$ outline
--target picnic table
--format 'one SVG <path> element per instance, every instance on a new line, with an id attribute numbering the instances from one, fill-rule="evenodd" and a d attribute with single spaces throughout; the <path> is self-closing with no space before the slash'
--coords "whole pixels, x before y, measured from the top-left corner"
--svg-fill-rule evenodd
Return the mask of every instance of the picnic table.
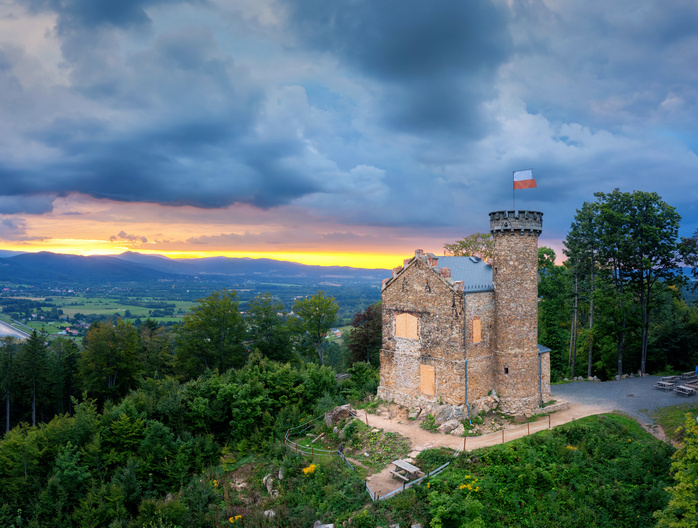
<path id="1" fill-rule="evenodd" d="M 674 390 L 677 394 L 681 394 L 687 396 L 691 396 L 695 394 L 696 393 L 696 389 L 683 385 L 679 385 L 674 388 Z"/>
<path id="2" fill-rule="evenodd" d="M 692 371 L 691 372 L 687 372 L 680 375 L 679 378 L 679 379 L 683 380 L 687 380 L 692 378 L 696 376 L 696 373 Z"/>
<path id="3" fill-rule="evenodd" d="M 673 390 L 675 384 L 667 381 L 660 381 L 653 387 L 656 389 L 660 390 L 669 391 Z"/>
<path id="4" fill-rule="evenodd" d="M 666 376 L 662 377 L 660 381 L 664 382 L 671 381 L 675 381 L 677 378 L 677 376 L 673 375 L 669 376 Z"/>
<path id="5" fill-rule="evenodd" d="M 389 471 L 393 476 L 401 479 L 407 482 L 411 479 L 416 477 L 421 471 L 419 468 L 402 459 L 398 459 L 391 462 L 395 465 L 395 470 L 389 468 Z"/>

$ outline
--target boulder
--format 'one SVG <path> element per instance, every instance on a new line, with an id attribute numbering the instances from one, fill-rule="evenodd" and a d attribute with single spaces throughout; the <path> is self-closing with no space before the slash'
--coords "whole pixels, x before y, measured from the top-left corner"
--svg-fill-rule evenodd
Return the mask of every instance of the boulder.
<path id="1" fill-rule="evenodd" d="M 274 510 L 265 510 L 264 513 L 264 517 L 267 518 L 273 518 L 277 515 L 276 514 Z"/>
<path id="2" fill-rule="evenodd" d="M 331 411 L 325 413 L 325 423 L 327 427 L 331 427 L 335 424 L 342 420 L 353 416 L 352 411 L 353 411 L 350 404 L 340 406 L 336 407 Z"/>
<path id="3" fill-rule="evenodd" d="M 463 436 L 465 432 L 465 428 L 463 424 L 459 422 L 459 424 L 451 433 L 452 436 Z"/>
<path id="4" fill-rule="evenodd" d="M 453 413 L 452 406 L 448 405 L 440 405 L 434 415 L 434 423 L 439 426 L 452 419 L 453 417 Z"/>
<path id="5" fill-rule="evenodd" d="M 318 520 L 316 520 L 313 526 L 315 528 L 335 528 L 335 526 L 333 523 L 329 524 L 325 524 Z"/>
<path id="6" fill-rule="evenodd" d="M 271 473 L 266 475 L 263 479 L 263 484 L 266 488 L 270 496 L 274 499 L 278 498 L 279 491 L 273 488 L 274 480 Z"/>
<path id="7" fill-rule="evenodd" d="M 437 431 L 443 434 L 448 433 L 449 433 L 459 426 L 459 425 L 463 425 L 457 420 L 449 420 L 438 427 Z"/>
<path id="8" fill-rule="evenodd" d="M 409 411 L 408 415 L 408 419 L 412 420 L 416 420 L 419 416 L 422 410 L 420 407 L 414 407 Z"/>

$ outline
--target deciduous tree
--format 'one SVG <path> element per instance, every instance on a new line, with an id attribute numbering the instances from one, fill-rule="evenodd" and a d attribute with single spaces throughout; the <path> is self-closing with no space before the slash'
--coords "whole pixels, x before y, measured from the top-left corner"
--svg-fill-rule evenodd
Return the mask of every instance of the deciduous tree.
<path id="1" fill-rule="evenodd" d="M 698 425 L 695 417 L 687 412 L 684 430 L 684 440 L 682 444 L 673 456 L 672 471 L 675 485 L 667 489 L 671 496 L 668 506 L 663 510 L 655 512 L 654 516 L 658 519 L 657 526 L 663 528 L 695 528 L 698 524 Z"/>
<path id="2" fill-rule="evenodd" d="M 85 338 L 85 348 L 80 357 L 78 364 L 80 376 L 84 387 L 90 395 L 103 401 L 124 396 L 129 390 L 135 386 L 140 367 L 137 354 L 138 348 L 138 336 L 135 329 L 130 322 L 119 320 L 114 324 L 111 320 L 103 323 L 97 322 L 92 324 Z"/>
<path id="3" fill-rule="evenodd" d="M 192 377 L 211 369 L 226 370 L 230 368 L 241 368 L 247 359 L 247 351 L 244 344 L 245 324 L 239 309 L 236 291 L 218 291 L 199 301 L 197 306 L 184 316 L 182 324 L 177 330 L 177 348 L 176 357 L 180 372 Z"/>
<path id="4" fill-rule="evenodd" d="M 292 320 L 292 328 L 298 338 L 299 345 L 307 352 L 316 353 L 321 365 L 325 365 L 322 344 L 327 334 L 336 320 L 336 315 L 339 307 L 334 297 L 327 297 L 323 291 L 318 291 L 316 295 L 306 299 L 299 299 L 294 303 L 293 311 L 297 317 Z"/>
<path id="5" fill-rule="evenodd" d="M 380 302 L 369 306 L 365 310 L 357 312 L 352 323 L 352 327 L 346 340 L 347 346 L 350 352 L 352 364 L 361 361 L 369 363 L 374 366 L 379 366 L 380 362 L 379 352 L 382 346 L 382 306 Z"/>
<path id="6" fill-rule="evenodd" d="M 274 300 L 270 293 L 255 296 L 248 304 L 249 335 L 252 347 L 258 350 L 266 357 L 283 362 L 290 361 L 292 354 L 290 332 L 285 320 L 284 305 L 280 302 Z"/>
<path id="7" fill-rule="evenodd" d="M 493 255 L 494 241 L 491 234 L 487 233 L 476 233 L 467 236 L 453 243 L 448 243 L 444 244 L 445 254 L 455 256 L 477 256 L 483 259 L 491 259 Z"/>

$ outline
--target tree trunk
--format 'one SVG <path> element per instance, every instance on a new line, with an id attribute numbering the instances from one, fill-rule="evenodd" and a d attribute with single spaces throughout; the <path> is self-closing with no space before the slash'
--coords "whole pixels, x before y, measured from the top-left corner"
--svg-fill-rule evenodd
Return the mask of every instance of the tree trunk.
<path id="1" fill-rule="evenodd" d="M 593 261 L 590 276 L 590 287 L 589 285 L 590 292 L 589 325 L 589 334 L 588 357 L 588 369 L 587 376 L 589 379 L 592 375 L 592 363 L 593 341 L 593 310 L 594 306 L 593 302 L 594 296 L 594 278 Z"/>
<path id="2" fill-rule="evenodd" d="M 32 426 L 36 426 L 36 381 L 35 379 L 33 383 L 32 400 Z"/>
<path id="3" fill-rule="evenodd" d="M 6 398 L 6 432 L 7 434 L 10 430 L 10 400 L 9 393 Z"/>
<path id="4" fill-rule="evenodd" d="M 570 339 L 570 353 L 568 357 L 568 366 L 571 370 L 571 377 L 573 378 L 575 374 L 576 351 L 577 345 L 577 329 L 578 307 L 578 277 L 575 271 L 574 291 L 573 316 Z"/>

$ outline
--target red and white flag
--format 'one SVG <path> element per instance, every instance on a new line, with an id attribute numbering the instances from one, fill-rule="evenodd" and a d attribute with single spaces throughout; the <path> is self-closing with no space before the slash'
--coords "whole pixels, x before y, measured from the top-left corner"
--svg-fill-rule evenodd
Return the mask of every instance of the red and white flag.
<path id="1" fill-rule="evenodd" d="M 513 176 L 513 185 L 514 190 L 521 189 L 536 188 L 537 186 L 536 181 L 533 177 L 531 168 L 526 170 L 514 171 Z"/>

